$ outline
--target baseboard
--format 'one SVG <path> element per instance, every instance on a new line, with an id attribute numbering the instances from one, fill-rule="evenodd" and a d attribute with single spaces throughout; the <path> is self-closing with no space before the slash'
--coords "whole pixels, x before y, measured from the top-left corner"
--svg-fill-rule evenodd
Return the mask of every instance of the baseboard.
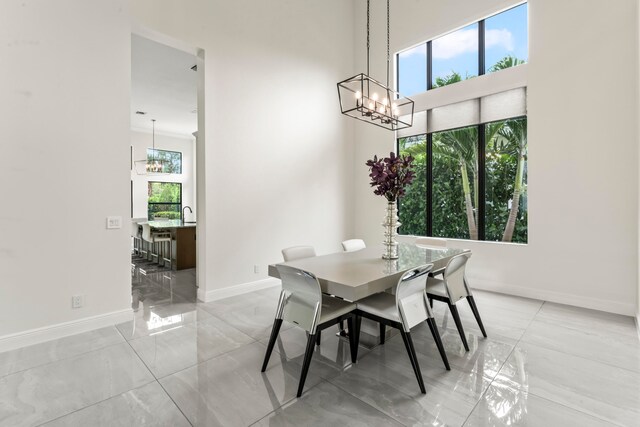
<path id="1" fill-rule="evenodd" d="M 275 278 L 268 278 L 259 280 L 223 288 L 215 289 L 205 292 L 200 292 L 200 288 L 198 291 L 198 300 L 205 302 L 209 302 L 247 293 L 280 285 L 280 280 Z"/>
<path id="2" fill-rule="evenodd" d="M 118 311 L 49 326 L 25 331 L 0 337 L 0 353 L 3 352 L 52 340 L 84 332 L 110 326 L 129 321 L 133 319 L 133 313 L 131 309 Z"/>
<path id="3" fill-rule="evenodd" d="M 469 282 L 472 288 L 541 300 L 580 307 L 629 316 L 634 316 L 636 312 L 636 308 L 634 304 L 626 303 L 604 299 L 594 298 L 548 290 L 523 287 L 469 277 Z"/>

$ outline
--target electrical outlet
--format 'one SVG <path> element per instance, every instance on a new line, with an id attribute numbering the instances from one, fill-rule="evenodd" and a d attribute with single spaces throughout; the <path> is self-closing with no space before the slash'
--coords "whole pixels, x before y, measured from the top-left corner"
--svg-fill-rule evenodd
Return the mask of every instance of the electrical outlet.
<path id="1" fill-rule="evenodd" d="M 254 265 L 254 272 L 255 274 L 259 274 L 260 273 L 260 269 L 259 265 Z"/>
<path id="2" fill-rule="evenodd" d="M 74 295 L 76 296 L 72 296 L 72 308 L 81 308 L 83 305 L 83 296 L 81 295 Z"/>
<path id="3" fill-rule="evenodd" d="M 107 219 L 107 229 L 118 229 L 122 228 L 122 217 L 120 216 L 108 216 Z"/>

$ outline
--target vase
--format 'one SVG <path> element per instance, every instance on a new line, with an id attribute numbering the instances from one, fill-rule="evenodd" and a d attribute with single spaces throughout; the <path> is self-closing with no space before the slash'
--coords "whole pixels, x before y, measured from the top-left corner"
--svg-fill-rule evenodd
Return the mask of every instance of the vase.
<path id="1" fill-rule="evenodd" d="M 387 205 L 387 209 L 385 218 L 382 224 L 384 228 L 384 252 L 382 256 L 383 259 L 398 259 L 398 244 L 396 240 L 397 234 L 397 229 L 401 224 L 398 220 L 398 214 L 396 201 L 389 201 Z"/>

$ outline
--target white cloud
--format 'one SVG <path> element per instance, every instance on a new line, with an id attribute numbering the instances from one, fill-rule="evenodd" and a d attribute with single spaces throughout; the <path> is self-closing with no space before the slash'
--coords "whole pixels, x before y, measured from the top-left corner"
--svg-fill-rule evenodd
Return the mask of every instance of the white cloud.
<path id="1" fill-rule="evenodd" d="M 433 59 L 450 59 L 462 54 L 476 52 L 478 51 L 478 36 L 477 29 L 460 30 L 441 37 L 433 41 L 432 46 Z M 485 32 L 485 44 L 486 48 L 500 46 L 509 51 L 514 51 L 514 39 L 512 33 L 506 29 L 492 29 Z"/>
<path id="2" fill-rule="evenodd" d="M 509 51 L 514 51 L 514 41 L 513 34 L 509 30 L 505 29 L 492 29 L 486 31 L 485 36 L 485 42 L 486 48 L 490 48 L 496 46 L 500 46 Z"/>
<path id="3" fill-rule="evenodd" d="M 432 42 L 432 53 L 434 59 L 449 59 L 465 53 L 477 52 L 478 48 L 478 35 L 477 30 L 475 27 L 474 29 L 462 30 L 457 31 L 441 37 Z"/>

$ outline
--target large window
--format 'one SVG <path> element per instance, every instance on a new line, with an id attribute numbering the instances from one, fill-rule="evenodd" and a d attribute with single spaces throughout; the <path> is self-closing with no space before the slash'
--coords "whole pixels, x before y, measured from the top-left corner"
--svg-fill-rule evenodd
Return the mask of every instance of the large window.
<path id="1" fill-rule="evenodd" d="M 155 160 L 161 161 L 163 165 L 162 171 L 159 173 L 176 174 L 182 174 L 182 153 L 180 152 L 171 151 L 163 150 L 159 149 L 147 148 L 147 161 L 151 162 Z"/>
<path id="2" fill-rule="evenodd" d="M 181 191 L 182 187 L 181 183 L 163 182 L 149 182 L 148 183 L 148 220 L 159 219 L 179 219 L 181 214 L 182 204 Z"/>
<path id="3" fill-rule="evenodd" d="M 495 15 L 401 52 L 397 56 L 397 89 L 403 96 L 410 96 L 427 90 L 445 86 L 483 74 L 497 71 L 528 62 L 528 26 L 527 19 L 528 7 L 526 3 Z"/>
<path id="4" fill-rule="evenodd" d="M 398 153 L 415 156 L 416 179 L 400 202 L 401 233 L 452 238 L 526 243 L 528 238 L 527 223 L 527 118 L 522 117 L 398 139 Z"/>

